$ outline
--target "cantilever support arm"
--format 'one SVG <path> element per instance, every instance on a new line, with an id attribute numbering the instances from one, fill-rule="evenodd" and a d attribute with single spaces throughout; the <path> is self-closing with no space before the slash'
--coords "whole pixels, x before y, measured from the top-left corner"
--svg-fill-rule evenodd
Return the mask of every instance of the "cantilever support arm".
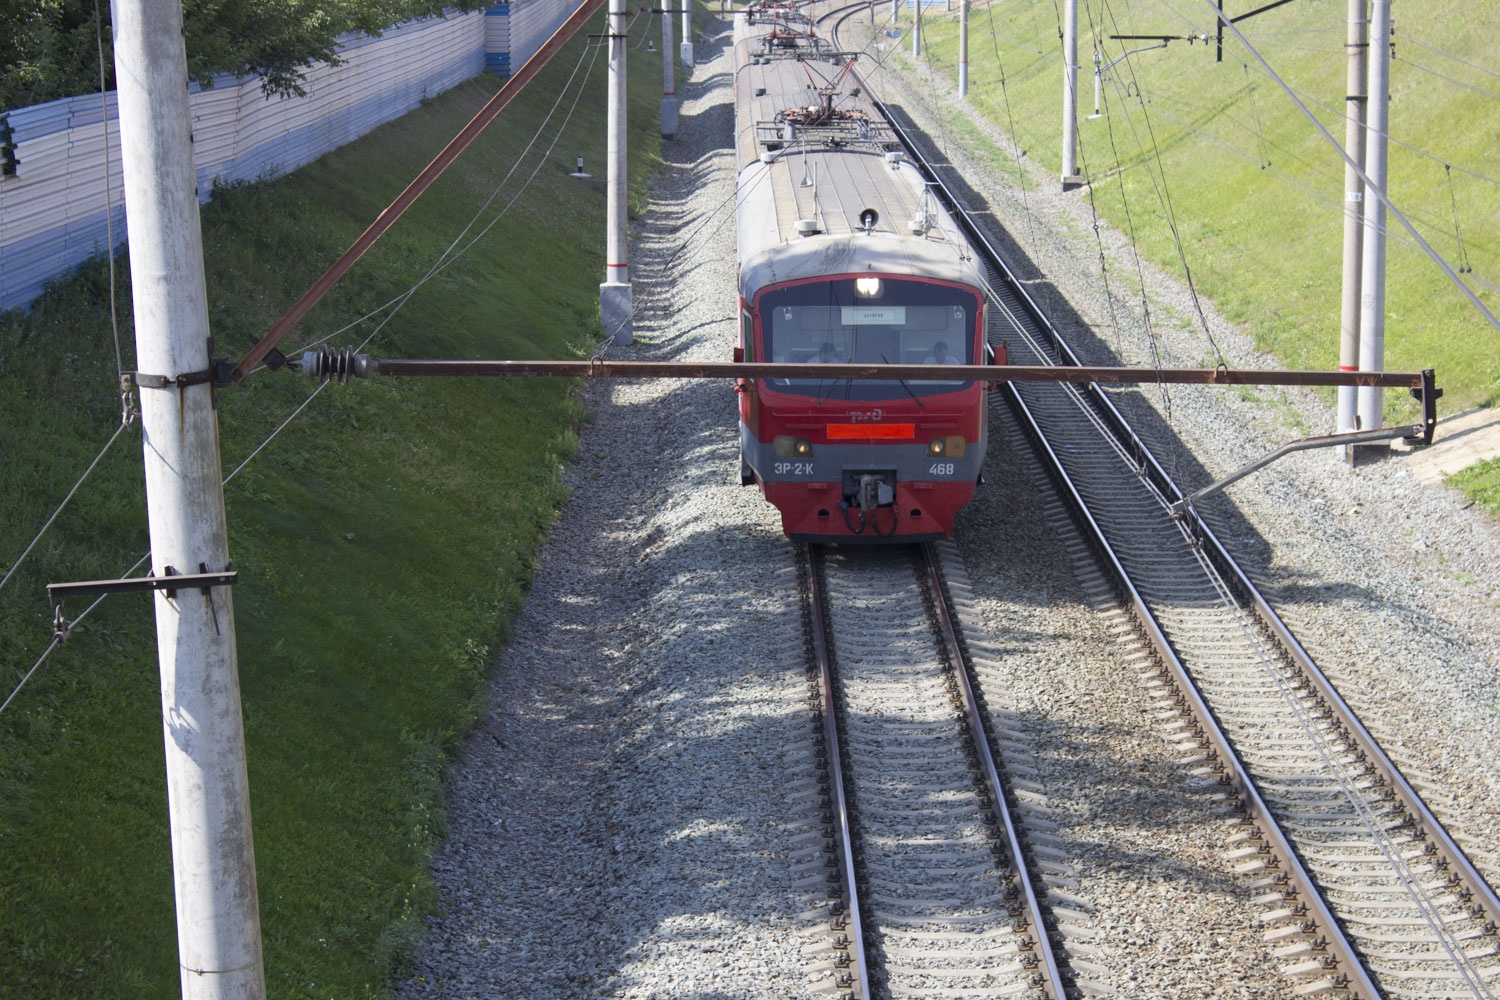
<path id="1" fill-rule="evenodd" d="M 1181 515 L 1195 502 L 1216 492 L 1291 453 L 1325 447 L 1374 443 L 1398 438 L 1421 439 L 1425 428 L 1421 425 L 1402 426 L 1318 436 L 1294 440 L 1222 478 L 1169 505 L 1169 510 L 1174 517 Z"/>

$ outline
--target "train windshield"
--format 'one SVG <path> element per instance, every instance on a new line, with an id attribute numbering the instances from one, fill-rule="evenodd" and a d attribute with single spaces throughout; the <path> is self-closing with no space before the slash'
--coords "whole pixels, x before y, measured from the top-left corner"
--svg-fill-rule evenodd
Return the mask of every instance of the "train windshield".
<path id="1" fill-rule="evenodd" d="M 758 298 L 764 359 L 779 363 L 942 364 L 973 364 L 978 296 L 971 289 L 922 281 L 866 277 L 800 284 L 766 291 Z M 837 380 L 815 377 L 767 380 L 776 391 L 838 399 L 869 400 L 953 392 L 973 383 L 959 380 L 907 380 L 903 388 L 901 381 Z"/>

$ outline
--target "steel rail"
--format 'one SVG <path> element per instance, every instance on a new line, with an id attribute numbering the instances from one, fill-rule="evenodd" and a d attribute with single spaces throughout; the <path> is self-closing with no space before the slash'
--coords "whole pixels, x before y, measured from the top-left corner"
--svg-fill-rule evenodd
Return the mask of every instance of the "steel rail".
<path id="1" fill-rule="evenodd" d="M 1500 929 L 1500 898 L 1382 748 L 1286 624 L 1205 521 L 1190 508 L 1189 526 L 1204 552 L 1266 626 L 1322 700 L 1334 713 L 1363 753 L 1367 762 L 1388 782 L 1404 809 L 1432 842 L 1440 856 L 1459 877 L 1472 900 L 1483 909 L 1489 922 Z M 1182 504 L 1185 500 L 1181 491 L 1148 450 L 1149 473 L 1167 495 L 1176 494 Z"/>
<path id="2" fill-rule="evenodd" d="M 1177 498 L 1171 507 L 1175 513 L 1185 510 L 1185 521 L 1213 563 L 1231 580 L 1242 599 L 1249 603 L 1307 680 L 1365 754 L 1370 764 L 1387 780 L 1408 813 L 1432 841 L 1442 859 L 1460 876 L 1465 888 L 1495 926 L 1500 928 L 1500 896 L 1473 864 L 1349 706 L 1203 518 L 1187 502 L 1187 495 L 1164 469 L 1107 394 L 1090 385 L 1090 400 L 1103 412 L 1118 441 L 1134 454 L 1165 496 Z M 927 162 L 913 140 L 881 104 L 893 128 L 917 162 L 938 187 L 939 196 L 1001 274 L 1069 366 L 1084 372 L 1087 368 L 1026 291 L 994 245 Z"/>
<path id="3" fill-rule="evenodd" d="M 1006 395 L 1022 429 L 1043 461 L 1047 473 L 1054 482 L 1157 653 L 1223 767 L 1229 785 L 1257 827 L 1274 857 L 1296 888 L 1307 909 L 1306 918 L 1314 925 L 1348 989 L 1366 1000 L 1379 1000 L 1382 996 L 1291 842 L 1275 819 L 1245 767 L 1166 636 L 1151 608 L 1136 588 L 1124 566 L 1040 426 L 1014 385 L 1009 385 Z M 1027 333 L 1045 335 L 1073 365 L 1067 367 L 1084 370 L 1077 357 L 1027 293 L 1001 255 L 938 176 L 907 132 L 892 122 L 913 159 L 935 185 L 942 199 L 1028 310 L 1036 328 Z M 1129 425 L 1094 383 L 1088 385 L 1087 392 L 1103 401 L 1122 427 Z M 1156 464 L 1142 441 L 1131 430 L 1127 438 L 1132 451 Z"/>
<path id="4" fill-rule="evenodd" d="M 1358 954 L 1327 905 L 1316 884 L 1263 799 L 1254 782 L 1167 637 L 1075 485 L 1024 401 L 1013 391 L 1006 395 L 1023 431 L 1032 442 L 1048 474 L 1062 494 L 1162 662 L 1227 774 L 1227 782 L 1268 844 L 1273 857 L 1294 884 L 1311 920 L 1331 953 L 1338 970 L 1356 996 L 1376 1000 L 1382 996 L 1359 959 Z"/>
<path id="5" fill-rule="evenodd" d="M 1356 716 L 1282 620 L 1197 512 L 1189 509 L 1185 524 L 1203 546 L 1203 552 L 1259 617 L 1375 769 L 1387 782 L 1410 817 L 1420 826 L 1447 865 L 1461 879 L 1470 900 L 1478 904 L 1491 924 L 1500 927 L 1500 904 L 1495 893 Z M 929 165 L 907 133 L 882 105 L 897 135 L 901 137 L 915 161 L 935 183 L 939 196 L 978 246 L 985 251 L 1037 329 L 1072 367 L 1082 368 L 1081 362 L 1019 281 L 988 238 Z M 1086 391 L 1118 442 L 1137 458 L 1142 474 L 1148 475 L 1168 501 L 1175 494 L 1177 510 L 1185 506 L 1183 493 L 1106 394 L 1091 383 Z M 1102 531 L 1067 478 L 1058 457 L 1045 445 L 1050 473 L 1068 483 L 1067 490 L 1096 545 L 1105 553 L 1117 579 L 1125 582 L 1129 599 L 1158 649 L 1163 649 L 1165 638 L 1105 541 Z M 1012 386 L 1012 403 L 1026 413 L 1025 428 L 1034 441 L 1043 440 L 1041 430 Z M 1188 679 L 1174 654 L 1164 659 L 1172 668 L 1180 690 Z M 1222 758 L 1229 749 L 1216 723 L 1205 730 L 1217 734 L 1216 750 Z M 1303 897 L 1318 901 L 1326 925 L 1338 927 L 1316 892 Z M 1265 808 L 1252 783 L 1245 782 L 1238 790 L 1253 794 L 1263 815 Z M 1195 694 L 1189 700 L 1198 703 L 1200 720 L 1213 718 Z M 1282 851 L 1287 858 L 1296 859 L 1288 844 Z M 1363 967 L 1355 960 L 1354 965 L 1368 984 Z M 1374 986 L 1363 987 L 1373 996 Z"/>
<path id="6" fill-rule="evenodd" d="M 809 632 L 818 669 L 822 698 L 823 734 L 829 777 L 830 793 L 837 834 L 834 840 L 840 863 L 839 867 L 847 918 L 846 934 L 853 967 L 851 989 L 858 988 L 853 1000 L 871 1000 L 868 969 L 864 947 L 863 925 L 854 868 L 852 833 L 849 820 L 836 715 L 834 683 L 826 633 L 828 620 L 821 557 L 816 546 L 802 545 L 807 571 L 811 621 Z"/>
<path id="7" fill-rule="evenodd" d="M 920 545 L 923 574 L 931 596 L 943 642 L 947 649 L 985 784 L 995 814 L 1003 823 L 1008 851 L 1018 888 L 1024 896 L 1028 929 L 1033 939 L 1032 950 L 1043 970 L 1043 984 L 1051 1000 L 1065 1000 L 1068 996 L 1046 926 L 1033 880 L 1023 855 L 1019 832 L 1005 797 L 1005 789 L 991 750 L 987 727 L 975 693 L 934 550 L 931 543 Z"/>

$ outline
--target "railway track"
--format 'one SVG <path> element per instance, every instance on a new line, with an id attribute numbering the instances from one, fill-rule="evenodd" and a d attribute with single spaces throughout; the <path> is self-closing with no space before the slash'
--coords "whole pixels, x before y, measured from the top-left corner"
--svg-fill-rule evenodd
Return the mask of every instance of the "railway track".
<path id="1" fill-rule="evenodd" d="M 1020 821 L 1012 811 L 934 550 L 923 546 L 828 552 L 809 546 L 798 554 L 813 663 L 813 704 L 821 723 L 826 796 L 837 900 L 829 909 L 835 983 L 846 997 L 1063 997 L 1069 995 L 1053 952 Z"/>
<path id="2" fill-rule="evenodd" d="M 1194 780 L 1215 784 L 1238 802 L 1245 823 L 1225 840 L 1225 863 L 1255 891 L 1266 940 L 1298 993 L 1386 997 L 1500 997 L 1500 901 L 1330 684 L 1196 512 L 1173 516 L 1169 506 L 1183 495 L 1107 396 L 1099 388 L 1017 383 L 1005 391 L 1012 418 L 1029 440 L 1074 527 L 1087 539 L 1096 565 L 1133 619 L 1136 638 L 1157 660 L 1140 680 L 1157 692 L 1159 710 L 1153 724 L 1193 763 Z M 988 252 L 993 280 L 992 339 L 1008 341 L 1013 364 L 1079 364 L 1078 360 L 1009 272 L 980 226 L 970 223 L 976 243 Z M 910 154 L 941 185 L 943 172 L 928 165 L 919 135 L 896 121 Z M 862 4 L 827 16 L 838 21 L 867 8 Z M 944 187 L 950 206 L 967 215 Z"/>

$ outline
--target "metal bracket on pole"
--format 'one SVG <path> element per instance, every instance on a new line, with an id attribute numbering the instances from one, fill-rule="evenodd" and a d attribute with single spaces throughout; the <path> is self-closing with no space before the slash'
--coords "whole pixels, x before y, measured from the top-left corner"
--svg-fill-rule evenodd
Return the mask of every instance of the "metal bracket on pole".
<path id="1" fill-rule="evenodd" d="M 197 588 L 207 592 L 211 587 L 231 586 L 237 583 L 237 572 L 231 565 L 223 571 L 180 574 L 171 566 L 165 567 L 165 575 L 158 577 L 150 575 L 146 577 L 47 584 L 47 592 L 55 605 L 70 596 L 85 594 L 104 594 L 149 591 L 166 591 L 168 598 L 175 597 L 176 590 L 184 588 Z"/>
<path id="2" fill-rule="evenodd" d="M 122 391 L 132 386 L 145 389 L 165 389 L 174 388 L 180 390 L 196 385 L 209 384 L 215 391 L 234 383 L 234 364 L 226 357 L 210 357 L 210 368 L 171 376 L 129 371 L 121 373 Z M 273 347 L 264 358 L 265 364 L 274 370 L 286 364 L 286 357 Z"/>
<path id="3" fill-rule="evenodd" d="M 171 566 L 165 567 L 165 575 L 160 577 L 150 575 L 146 577 L 47 584 L 49 599 L 54 609 L 53 632 L 57 642 L 66 641 L 72 625 L 63 614 L 63 603 L 68 596 L 87 594 L 104 594 L 149 591 L 164 591 L 169 599 L 174 599 L 179 588 L 198 588 L 207 596 L 212 606 L 211 587 L 232 586 L 237 582 L 237 573 L 231 562 L 223 572 L 207 572 L 205 564 L 200 563 L 201 572 L 194 574 L 180 574 Z M 218 627 L 217 610 L 213 609 L 216 631 Z"/>
<path id="4" fill-rule="evenodd" d="M 1435 420 L 1435 412 L 1430 425 L 1409 425 L 1312 437 L 1291 441 L 1265 456 L 1246 465 L 1225 477 L 1169 505 L 1168 509 L 1173 517 L 1181 517 L 1195 502 L 1224 488 L 1290 453 L 1324 447 L 1365 444 L 1402 438 L 1410 440 L 1425 439 L 1429 444 Z M 1413 396 L 1422 390 L 1412 389 Z"/>
<path id="5" fill-rule="evenodd" d="M 1431 445 L 1437 421 L 1436 410 L 1437 400 L 1443 396 L 1443 390 L 1435 386 L 1435 373 L 1433 369 L 1426 369 L 1421 372 L 1421 386 L 1410 389 L 1411 396 L 1422 403 L 1423 416 L 1420 435 L 1412 435 L 1410 439 L 1414 444 L 1419 436 L 1422 445 Z"/>

